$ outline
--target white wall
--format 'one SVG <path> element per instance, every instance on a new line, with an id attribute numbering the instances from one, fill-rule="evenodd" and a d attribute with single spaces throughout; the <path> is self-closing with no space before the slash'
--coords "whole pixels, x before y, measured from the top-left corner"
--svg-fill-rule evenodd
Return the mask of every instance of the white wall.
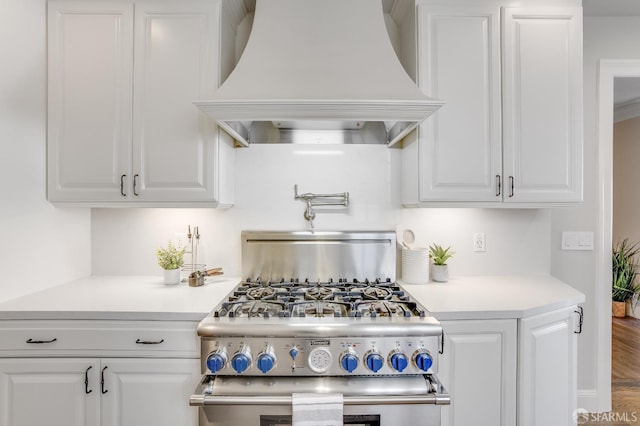
<path id="1" fill-rule="evenodd" d="M 240 231 L 245 229 L 296 230 L 309 228 L 303 217 L 305 203 L 293 199 L 293 185 L 297 183 L 301 192 L 331 193 L 349 191 L 352 203 L 348 209 L 339 208 L 317 213 L 316 223 L 317 229 L 394 229 L 398 223 L 413 228 L 416 234 L 416 243 L 424 245 L 434 242 L 451 246 L 458 255 L 450 262 L 451 273 L 460 275 L 481 274 L 549 273 L 549 212 L 544 210 L 426 209 L 400 209 L 399 180 L 396 174 L 400 151 L 377 145 L 315 146 L 310 145 L 255 145 L 236 151 L 236 204 L 229 210 L 201 209 L 93 209 L 92 214 L 92 270 L 94 274 L 146 274 L 159 275 L 161 271 L 155 261 L 154 249 L 173 237 L 176 232 L 185 232 L 188 225 L 199 225 L 206 254 L 206 263 L 210 266 L 222 266 L 229 275 L 240 275 Z M 487 252 L 472 253 L 472 236 L 474 232 L 486 232 Z"/>
<path id="2" fill-rule="evenodd" d="M 629 119 L 614 124 L 613 152 L 614 157 L 613 184 L 613 242 L 621 241 L 626 238 L 631 242 L 640 242 L 640 203 L 640 188 L 638 184 L 640 180 L 640 168 L 638 164 L 640 156 L 640 117 Z"/>
<path id="3" fill-rule="evenodd" d="M 90 274 L 90 214 L 88 209 L 58 209 L 46 202 L 46 0 L 3 0 L 0 4 L 0 51 L 2 55 L 0 77 L 0 203 L 0 262 L 3 272 L 0 282 L 0 301 L 9 299 Z"/>
<path id="4" fill-rule="evenodd" d="M 586 294 L 584 332 L 578 339 L 579 367 L 578 375 L 579 403 L 585 408 L 592 410 L 598 409 L 596 401 L 597 342 L 596 337 L 596 321 L 610 321 L 610 316 L 603 318 L 597 318 L 594 303 L 597 285 L 610 285 L 610 283 L 597 283 L 595 278 L 596 270 L 596 258 L 594 252 L 582 252 L 560 251 L 561 232 L 573 230 L 596 231 L 599 207 L 598 203 L 597 130 L 597 67 L 599 59 L 640 59 L 640 17 L 611 18 L 607 17 L 585 17 L 584 22 L 584 202 L 580 207 L 551 210 L 551 273 Z"/>

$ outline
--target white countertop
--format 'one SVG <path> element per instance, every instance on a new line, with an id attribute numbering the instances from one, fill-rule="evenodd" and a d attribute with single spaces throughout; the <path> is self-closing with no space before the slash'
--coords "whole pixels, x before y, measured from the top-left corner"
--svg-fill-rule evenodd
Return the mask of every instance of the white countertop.
<path id="1" fill-rule="evenodd" d="M 240 278 L 228 277 L 208 277 L 204 286 L 189 287 L 187 283 L 172 285 L 165 285 L 161 276 L 92 276 L 1 303 L 0 304 L 0 319 L 94 319 L 117 320 L 160 320 L 199 321 L 206 315 L 240 282 Z"/>
<path id="2" fill-rule="evenodd" d="M 438 320 L 487 319 L 523 318 L 585 302 L 585 296 L 579 291 L 559 280 L 550 276 L 462 276 L 452 278 L 446 283 L 409 284 L 400 282 L 406 290 L 422 304 Z"/>
<path id="3" fill-rule="evenodd" d="M 190 288 L 187 283 L 164 285 L 162 277 L 151 276 L 92 276 L 31 294 L 23 297 L 0 303 L 0 319 L 74 319 L 199 321 L 211 311 L 241 280 L 236 277 L 209 277 L 204 286 Z M 399 281 L 408 292 L 414 297 L 435 317 L 441 320 L 522 318 L 578 304 L 586 301 L 583 294 L 559 280 L 549 276 L 465 276 L 451 278 L 448 283 L 407 284 Z"/>

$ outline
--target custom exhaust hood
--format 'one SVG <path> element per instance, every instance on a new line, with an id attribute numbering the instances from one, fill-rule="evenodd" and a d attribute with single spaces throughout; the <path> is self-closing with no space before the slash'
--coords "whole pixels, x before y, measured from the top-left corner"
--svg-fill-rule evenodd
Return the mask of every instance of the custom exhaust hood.
<path id="1" fill-rule="evenodd" d="M 444 103 L 425 96 L 404 70 L 393 49 L 385 25 L 381 0 L 257 0 L 253 25 L 246 47 L 234 70 L 211 99 L 194 102 L 196 106 L 209 115 L 241 144 L 294 142 L 301 143 L 385 143 L 390 146 L 396 143 Z"/>

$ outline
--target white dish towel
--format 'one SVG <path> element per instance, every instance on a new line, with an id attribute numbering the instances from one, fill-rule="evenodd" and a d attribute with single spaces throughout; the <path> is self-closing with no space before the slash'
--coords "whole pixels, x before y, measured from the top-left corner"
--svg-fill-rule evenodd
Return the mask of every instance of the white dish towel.
<path id="1" fill-rule="evenodd" d="M 334 393 L 292 393 L 292 422 L 293 426 L 343 426 L 343 395 Z"/>

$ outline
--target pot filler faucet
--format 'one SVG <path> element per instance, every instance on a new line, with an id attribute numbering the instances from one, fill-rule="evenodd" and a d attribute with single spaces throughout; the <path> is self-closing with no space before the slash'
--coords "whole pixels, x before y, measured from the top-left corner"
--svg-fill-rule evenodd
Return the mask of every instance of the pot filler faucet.
<path id="1" fill-rule="evenodd" d="M 304 217 L 309 223 L 311 228 L 314 229 L 313 221 L 316 217 L 316 213 L 313 208 L 319 206 L 341 206 L 348 207 L 349 203 L 349 193 L 347 192 L 332 194 L 322 194 L 308 193 L 298 194 L 298 186 L 297 183 L 294 187 L 294 200 L 303 200 L 306 204 L 306 208 L 304 213 Z"/>

